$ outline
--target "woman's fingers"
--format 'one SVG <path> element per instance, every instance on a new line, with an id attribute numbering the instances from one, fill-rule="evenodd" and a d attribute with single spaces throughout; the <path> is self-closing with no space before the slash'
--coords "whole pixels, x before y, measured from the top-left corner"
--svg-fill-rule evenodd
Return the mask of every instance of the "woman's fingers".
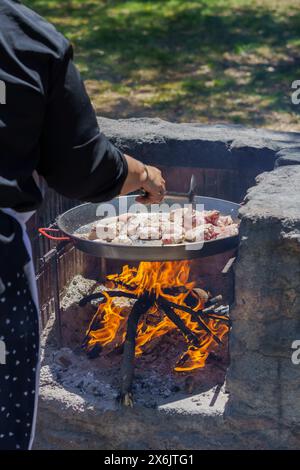
<path id="1" fill-rule="evenodd" d="M 143 200 L 144 204 L 147 199 L 147 203 L 152 202 L 156 203 L 161 202 L 165 194 L 166 190 L 166 186 L 165 181 L 160 170 L 156 168 L 151 166 L 147 166 L 147 170 L 148 176 L 146 180 L 143 184 L 143 187 L 148 194 L 146 199 Z"/>
<path id="2" fill-rule="evenodd" d="M 121 194 L 127 194 L 143 188 L 146 194 L 142 196 L 137 197 L 136 201 L 145 204 L 150 204 L 159 203 L 163 200 L 166 190 L 166 183 L 160 170 L 155 167 L 145 165 L 129 156 L 125 155 L 128 166 L 128 175 L 122 189 Z"/>
<path id="3" fill-rule="evenodd" d="M 143 204 L 156 204 L 161 203 L 164 197 L 160 195 L 155 196 L 151 195 L 146 195 L 144 196 L 139 196 L 136 198 L 136 202 Z"/>

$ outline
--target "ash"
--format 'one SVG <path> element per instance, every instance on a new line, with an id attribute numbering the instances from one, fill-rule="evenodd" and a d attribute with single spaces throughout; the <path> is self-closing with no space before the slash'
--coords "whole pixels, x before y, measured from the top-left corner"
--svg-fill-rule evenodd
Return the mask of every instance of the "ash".
<path id="1" fill-rule="evenodd" d="M 81 276 L 76 276 L 69 285 L 61 302 L 61 317 L 63 341 L 63 347 L 57 348 L 56 326 L 54 316 L 50 318 L 43 337 L 43 359 L 41 371 L 41 386 L 57 385 L 88 400 L 93 399 L 100 399 L 109 406 L 117 402 L 121 375 L 122 347 L 91 360 L 81 346 L 85 333 L 92 318 L 97 309 L 97 301 L 80 308 L 78 304 L 82 297 L 98 291 L 106 290 L 104 286 L 93 280 L 88 280 Z M 150 408 L 155 408 L 165 404 L 183 399 L 188 396 L 195 396 L 194 402 L 195 406 L 201 405 L 201 401 L 206 400 L 213 395 L 215 390 L 221 388 L 224 383 L 228 361 L 227 344 L 216 346 L 216 350 L 208 357 L 204 368 L 188 372 L 175 372 L 174 367 L 181 354 L 186 348 L 186 341 L 179 330 L 174 330 L 166 335 L 153 341 L 146 352 L 135 359 L 135 376 L 133 388 L 134 399 L 136 404 Z M 124 298 L 124 308 L 131 309 L 132 301 Z"/>

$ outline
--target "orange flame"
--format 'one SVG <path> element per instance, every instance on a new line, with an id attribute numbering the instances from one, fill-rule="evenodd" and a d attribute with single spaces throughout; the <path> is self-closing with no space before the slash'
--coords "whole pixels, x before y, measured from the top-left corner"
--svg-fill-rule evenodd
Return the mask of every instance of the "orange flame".
<path id="1" fill-rule="evenodd" d="M 137 269 L 124 266 L 121 274 L 115 274 L 108 276 L 108 280 L 114 285 L 120 285 L 122 292 L 133 293 L 137 298 L 146 292 L 153 294 L 155 298 L 162 297 L 166 300 L 181 306 L 188 307 L 186 300 L 191 294 L 195 298 L 193 291 L 196 283 L 189 281 L 190 261 L 180 261 L 178 262 L 141 262 Z M 87 333 L 88 337 L 87 348 L 89 352 L 97 343 L 104 348 L 109 346 L 115 348 L 123 344 L 126 333 L 126 326 L 129 310 L 123 307 L 118 299 L 111 297 L 104 291 L 106 301 L 100 305 L 91 324 L 96 320 L 100 325 L 99 329 L 89 329 Z M 186 325 L 199 338 L 199 347 L 188 345 L 186 350 L 178 360 L 174 370 L 178 372 L 184 372 L 204 367 L 207 357 L 216 344 L 211 334 L 203 330 L 197 322 L 193 321 L 190 314 L 175 308 L 174 310 L 180 317 Z M 138 326 L 136 342 L 136 356 L 143 354 L 145 345 L 177 328 L 171 320 L 160 311 L 155 303 L 141 319 Z M 228 325 L 217 319 L 202 318 L 212 333 L 221 340 L 229 330 Z M 199 297 L 193 310 L 197 312 L 203 309 L 205 301 Z M 179 288 L 185 287 L 179 292 L 172 292 L 172 288 Z"/>

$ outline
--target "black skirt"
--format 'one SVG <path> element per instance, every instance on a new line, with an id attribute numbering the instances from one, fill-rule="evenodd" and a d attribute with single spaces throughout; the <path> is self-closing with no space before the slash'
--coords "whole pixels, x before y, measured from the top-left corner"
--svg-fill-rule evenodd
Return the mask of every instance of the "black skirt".
<path id="1" fill-rule="evenodd" d="M 39 355 L 39 327 L 38 312 L 32 297 L 27 278 L 24 272 L 24 267 L 30 260 L 23 241 L 22 227 L 11 217 L 0 212 L 0 450 L 25 450 L 29 448 L 33 437 L 37 394 L 37 386 Z"/>

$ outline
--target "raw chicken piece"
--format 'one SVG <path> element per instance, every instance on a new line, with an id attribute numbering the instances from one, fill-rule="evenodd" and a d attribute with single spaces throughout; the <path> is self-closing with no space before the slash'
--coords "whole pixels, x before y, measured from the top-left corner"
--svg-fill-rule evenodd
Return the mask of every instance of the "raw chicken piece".
<path id="1" fill-rule="evenodd" d="M 201 212 L 194 210 L 193 209 L 192 214 L 188 212 L 184 218 L 183 225 L 186 231 L 190 229 L 195 228 L 200 225 L 202 225 L 205 223 L 204 216 L 204 212 Z"/>
<path id="2" fill-rule="evenodd" d="M 234 223 L 232 217 L 229 215 L 225 216 L 220 216 L 218 220 L 216 225 L 219 226 L 228 226 L 233 224 Z"/>
<path id="3" fill-rule="evenodd" d="M 214 230 L 214 234 L 216 235 L 216 238 L 220 237 L 221 239 L 224 235 L 223 234 L 224 230 L 224 226 L 213 226 Z"/>
<path id="4" fill-rule="evenodd" d="M 159 240 L 161 237 L 161 227 L 158 225 L 147 225 L 145 226 L 140 226 L 137 231 L 138 236 L 140 240 Z"/>
<path id="5" fill-rule="evenodd" d="M 141 221 L 137 218 L 139 217 L 132 217 L 127 225 L 126 223 L 124 229 L 129 237 L 136 235 L 141 224 Z"/>
<path id="6" fill-rule="evenodd" d="M 218 220 L 220 215 L 220 212 L 216 210 L 213 210 L 209 211 L 204 211 L 204 218 L 206 223 L 210 224 L 217 225 Z"/>
<path id="7" fill-rule="evenodd" d="M 167 219 L 162 222 L 161 223 L 160 225 L 162 233 L 172 233 L 176 231 L 179 231 L 184 232 L 184 228 L 183 226 L 171 221 L 169 220 L 171 219 Z"/>
<path id="8" fill-rule="evenodd" d="M 200 212 L 193 209 L 191 205 L 188 207 L 176 209 L 170 212 L 170 220 L 179 226 L 183 226 L 185 230 L 188 230 L 194 228 L 198 225 L 202 223 L 203 223 L 203 212 Z"/>
<path id="9" fill-rule="evenodd" d="M 227 237 L 231 236 L 235 236 L 238 235 L 239 231 L 238 228 L 238 224 L 233 224 L 225 226 L 223 230 L 222 231 L 223 236 Z"/>
<path id="10" fill-rule="evenodd" d="M 185 237 L 184 237 L 187 242 L 195 242 L 197 234 L 196 230 L 197 230 L 197 228 L 195 229 L 190 229 L 185 232 Z"/>
<path id="11" fill-rule="evenodd" d="M 216 238 L 217 234 L 215 228 L 212 224 L 204 224 L 204 225 L 196 227 L 196 228 L 186 231 L 185 236 L 185 240 L 189 242 L 196 242 L 194 241 L 201 242 L 211 240 L 211 239 Z"/>
<path id="12" fill-rule="evenodd" d="M 92 228 L 90 232 L 87 236 L 86 238 L 89 240 L 95 240 L 97 239 L 97 235 L 96 228 L 95 226 L 93 227 Z"/>
<path id="13" fill-rule="evenodd" d="M 118 223 L 116 218 L 116 221 L 111 222 L 106 224 L 102 221 L 96 224 L 96 230 L 97 238 L 104 241 L 111 241 L 117 237 L 119 229 Z"/>
<path id="14" fill-rule="evenodd" d="M 133 242 L 130 238 L 125 235 L 121 235 L 120 233 L 120 235 L 113 239 L 112 242 L 112 243 L 117 244 L 132 245 L 133 243 Z"/>
<path id="15" fill-rule="evenodd" d="M 183 242 L 184 238 L 184 233 L 182 229 L 176 230 L 176 229 L 169 232 L 166 232 L 162 234 L 162 243 L 165 244 L 178 244 Z"/>
<path id="16" fill-rule="evenodd" d="M 210 240 L 217 237 L 217 232 L 216 234 L 215 227 L 211 224 L 205 224 L 204 227 L 204 239 L 205 241 Z"/>

